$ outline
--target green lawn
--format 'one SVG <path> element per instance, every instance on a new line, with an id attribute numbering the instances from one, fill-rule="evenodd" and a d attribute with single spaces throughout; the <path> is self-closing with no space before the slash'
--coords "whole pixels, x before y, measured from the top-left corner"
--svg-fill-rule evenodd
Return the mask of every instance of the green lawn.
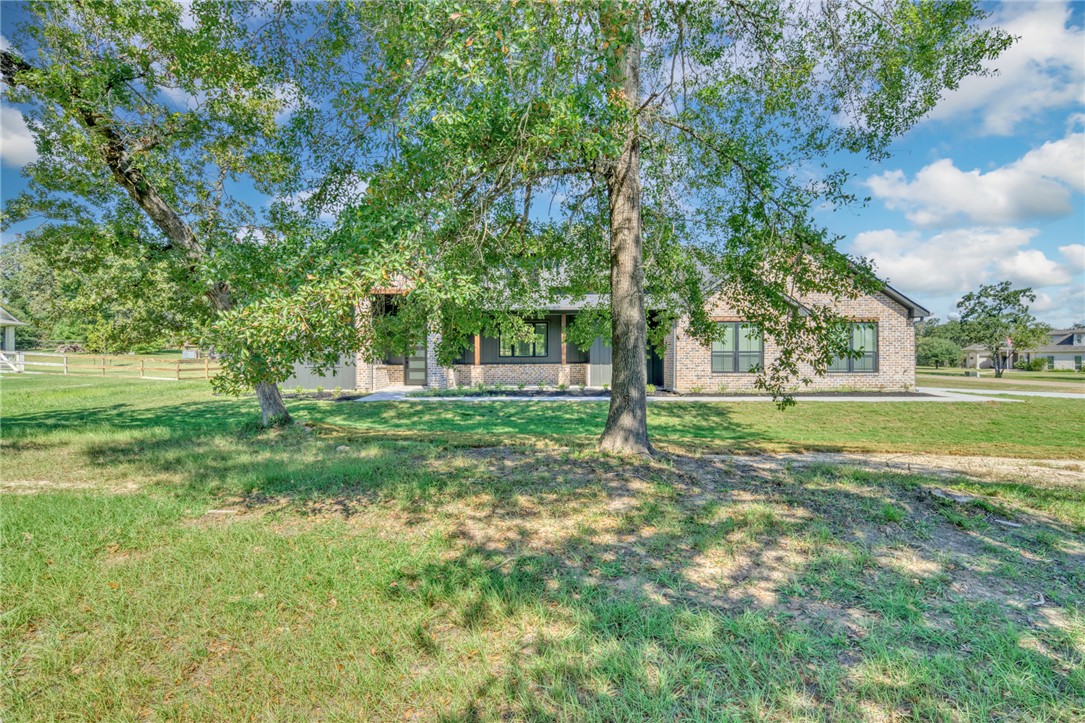
<path id="1" fill-rule="evenodd" d="M 3 719 L 351 720 L 887 720 L 1073 720 L 1085 714 L 1085 483 L 937 479 L 832 467 L 760 469 L 698 452 L 760 449 L 981 450 L 1026 457 L 1083 458 L 1075 443 L 1085 422 L 1078 401 L 1036 399 L 1017 404 L 807 404 L 782 412 L 767 404 L 661 404 L 651 407 L 652 434 L 668 456 L 641 464 L 598 455 L 589 449 L 606 412 L 603 404 L 290 402 L 303 426 L 268 432 L 256 430 L 254 402 L 213 398 L 205 383 L 2 377 L 0 381 L 0 479 L 3 483 Z M 976 499 L 956 505 L 931 495 L 934 488 L 966 492 Z"/>
<path id="2" fill-rule="evenodd" d="M 965 370 L 957 368 L 948 368 L 918 367 L 917 372 L 917 385 L 924 386 L 964 387 L 981 387 L 989 389 L 1002 389 L 1018 391 L 1052 391 L 1076 393 L 1085 393 L 1085 374 L 1069 371 L 1029 372 L 1017 370 L 1007 371 L 1002 378 L 996 378 L 992 370 L 983 370 L 983 377 L 966 376 Z"/>

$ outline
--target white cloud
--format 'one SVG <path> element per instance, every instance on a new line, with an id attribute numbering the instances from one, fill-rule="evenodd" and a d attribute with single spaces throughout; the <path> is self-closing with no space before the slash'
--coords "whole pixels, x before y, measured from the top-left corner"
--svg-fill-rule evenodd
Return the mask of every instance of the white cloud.
<path id="1" fill-rule="evenodd" d="M 871 259 L 876 264 L 879 274 L 893 285 L 910 292 L 940 295 L 961 293 L 976 288 L 981 284 L 1005 279 L 1035 287 L 1066 284 L 1074 279 L 1067 267 L 1049 258 L 1041 250 L 1028 248 L 1038 230 L 1004 227 L 956 229 L 924 238 L 917 232 L 900 232 L 889 229 L 859 233 L 852 244 L 853 252 Z"/>
<path id="2" fill-rule="evenodd" d="M 1070 4 L 1042 2 L 1038 3 L 1003 3 L 987 24 L 1001 27 L 1019 39 L 991 65 L 999 71 L 995 76 L 966 78 L 955 91 L 950 92 L 930 115 L 931 119 L 946 120 L 974 114 L 979 116 L 981 133 L 1010 136 L 1021 122 L 1050 110 L 1085 102 L 1085 29 L 1071 25 L 1072 8 Z"/>
<path id="3" fill-rule="evenodd" d="M 1072 276 L 1065 268 L 1046 256 L 1043 252 L 1037 249 L 1018 250 L 1014 255 L 999 259 L 995 264 L 994 269 L 998 278 L 1006 278 L 1031 287 L 1036 287 L 1067 284 L 1072 280 Z"/>
<path id="4" fill-rule="evenodd" d="M 13 107 L 3 106 L 0 110 L 0 162 L 11 167 L 20 168 L 36 160 L 38 155 L 33 137 L 20 111 Z"/>
<path id="5" fill-rule="evenodd" d="M 1071 272 L 1079 274 L 1085 273 L 1085 245 L 1081 244 L 1071 244 L 1058 247 L 1060 254 L 1064 257 Z"/>
<path id="6" fill-rule="evenodd" d="M 867 184 L 875 198 L 881 199 L 889 209 L 905 211 L 909 220 L 922 227 L 947 223 L 959 218 L 982 224 L 1012 224 L 1031 219 L 1063 216 L 1071 212 L 1071 191 L 1085 192 L 1085 133 L 1075 132 L 1060 140 L 1049 142 L 1030 151 L 1015 162 L 986 173 L 977 169 L 966 171 L 959 169 L 950 158 L 939 160 L 922 168 L 911 181 L 899 169 L 869 178 Z"/>
<path id="7" fill-rule="evenodd" d="M 906 294 L 913 295 L 939 317 L 947 318 L 955 315 L 955 302 L 965 293 L 976 289 L 981 285 L 1006 280 L 1035 289 L 1038 298 L 1031 309 L 1043 320 L 1056 325 L 1066 325 L 1078 320 L 1085 312 L 1085 284 L 1074 263 L 1080 265 L 1085 254 L 1085 246 L 1076 244 L 1060 247 L 1060 261 L 1029 245 L 1039 233 L 1037 229 L 981 228 L 952 230 L 927 236 L 915 231 L 903 232 L 888 229 L 859 233 L 854 240 L 850 251 L 870 258 L 876 265 L 878 274 Z"/>
<path id="8" fill-rule="evenodd" d="M 5 51 L 11 48 L 10 42 L 9 42 L 6 37 L 0 34 L 0 51 Z"/>

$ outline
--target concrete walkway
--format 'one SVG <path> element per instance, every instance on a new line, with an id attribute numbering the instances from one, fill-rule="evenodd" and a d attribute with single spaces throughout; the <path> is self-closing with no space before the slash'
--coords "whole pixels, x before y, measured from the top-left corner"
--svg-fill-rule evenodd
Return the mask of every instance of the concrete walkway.
<path id="1" fill-rule="evenodd" d="M 490 401 L 535 402 L 609 402 L 609 396 L 549 396 L 529 397 L 492 395 L 484 396 L 408 396 L 409 393 L 419 391 L 418 387 L 395 386 L 387 388 L 355 400 L 359 402 L 380 402 L 399 401 L 422 402 L 486 402 Z M 971 391 L 934 388 L 918 388 L 919 392 L 930 396 L 894 396 L 890 394 L 863 396 L 803 396 L 796 398 L 801 402 L 853 402 L 876 403 L 920 402 L 998 402 L 1013 403 L 1021 400 L 1005 399 L 985 396 L 981 393 Z M 772 402 L 772 397 L 757 395 L 702 396 L 649 396 L 648 401 L 653 403 L 680 402 Z M 1049 393 L 1029 393 L 1046 395 Z M 1066 395 L 1072 397 L 1081 395 Z"/>
<path id="2" fill-rule="evenodd" d="M 1004 395 L 1069 399 L 1085 400 L 1085 394 L 1080 393 L 1060 392 L 1026 391 L 979 389 L 950 388 L 936 387 L 917 387 L 917 391 L 925 393 L 973 394 L 986 395 Z"/>

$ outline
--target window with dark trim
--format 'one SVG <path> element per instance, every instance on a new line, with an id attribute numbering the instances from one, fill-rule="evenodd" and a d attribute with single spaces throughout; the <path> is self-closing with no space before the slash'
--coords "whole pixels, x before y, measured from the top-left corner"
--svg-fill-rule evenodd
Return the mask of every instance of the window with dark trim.
<path id="1" fill-rule="evenodd" d="M 509 358 L 514 357 L 546 357 L 548 353 L 548 324 L 544 322 L 532 322 L 528 324 L 534 331 L 534 338 L 527 341 L 509 339 L 503 336 L 499 337 L 499 357 Z"/>
<path id="2" fill-rule="evenodd" d="M 744 322 L 719 322 L 724 331 L 723 339 L 712 343 L 711 354 L 712 373 L 756 373 L 763 366 L 763 339 L 759 328 Z"/>
<path id="3" fill-rule="evenodd" d="M 828 366 L 828 371 L 835 373 L 874 373 L 878 371 L 878 325 L 875 321 L 850 324 L 849 343 L 849 350 L 861 352 L 859 357 L 842 356 Z"/>

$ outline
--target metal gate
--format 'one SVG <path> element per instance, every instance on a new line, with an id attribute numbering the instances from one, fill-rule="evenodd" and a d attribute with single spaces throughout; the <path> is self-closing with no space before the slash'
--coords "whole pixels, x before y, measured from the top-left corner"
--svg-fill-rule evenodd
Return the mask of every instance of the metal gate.
<path id="1" fill-rule="evenodd" d="M 604 342 L 603 337 L 597 337 L 592 344 L 589 353 L 589 375 L 588 384 L 593 387 L 599 387 L 612 384 L 612 348 Z"/>

